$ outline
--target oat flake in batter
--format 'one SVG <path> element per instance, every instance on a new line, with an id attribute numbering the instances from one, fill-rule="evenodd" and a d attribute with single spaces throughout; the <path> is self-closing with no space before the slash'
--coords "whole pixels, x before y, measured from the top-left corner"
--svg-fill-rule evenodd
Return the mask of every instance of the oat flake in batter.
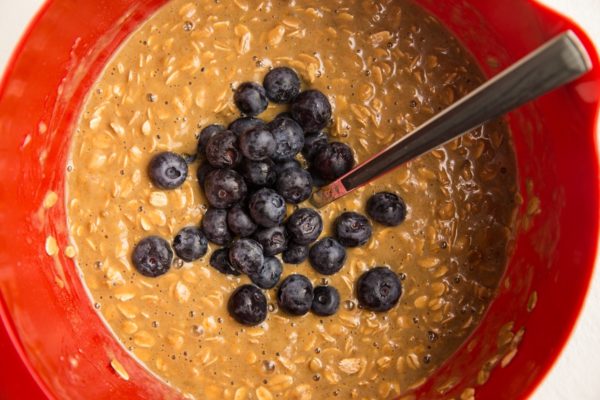
<path id="1" fill-rule="evenodd" d="M 469 55 L 436 20 L 408 1 L 374 0 L 320 1 L 172 0 L 147 20 L 118 50 L 90 92 L 74 134 L 68 178 L 68 219 L 77 261 L 93 299 L 115 336 L 150 370 L 184 394 L 199 399 L 266 399 L 392 398 L 419 385 L 466 339 L 491 302 L 507 261 L 507 244 L 512 236 L 516 193 L 515 162 L 507 127 L 501 121 L 488 124 L 404 166 L 364 188 L 320 210 L 328 236 L 335 217 L 345 210 L 364 212 L 366 201 L 374 192 L 389 191 L 401 195 L 409 207 L 406 221 L 394 229 L 374 223 L 372 238 L 365 246 L 348 250 L 348 260 L 340 272 L 328 278 L 318 274 L 307 263 L 284 266 L 283 278 L 293 272 L 305 275 L 317 286 L 325 280 L 340 291 L 342 306 L 333 317 L 291 317 L 277 309 L 274 289 L 266 292 L 271 309 L 264 324 L 250 328 L 237 324 L 226 311 L 228 296 L 249 278 L 222 275 L 207 264 L 214 245 L 203 259 L 190 263 L 176 263 L 166 275 L 153 279 L 138 275 L 130 262 L 133 246 L 145 236 L 158 235 L 170 241 L 182 227 L 199 224 L 207 206 L 195 175 L 198 162 L 190 166 L 190 176 L 181 188 L 169 192 L 156 189 L 145 174 L 150 157 L 163 150 L 194 154 L 198 130 L 211 123 L 227 124 L 238 117 L 231 90 L 244 81 L 260 81 L 272 66 L 289 66 L 301 74 L 303 89 L 314 88 L 326 93 L 333 107 L 333 123 L 327 130 L 332 139 L 351 145 L 360 163 L 478 86 L 485 79 Z M 385 264 L 404 278 L 401 302 L 388 312 L 378 314 L 357 308 L 355 284 L 362 271 Z M 269 121 L 285 107 L 272 105 L 259 117 Z"/>

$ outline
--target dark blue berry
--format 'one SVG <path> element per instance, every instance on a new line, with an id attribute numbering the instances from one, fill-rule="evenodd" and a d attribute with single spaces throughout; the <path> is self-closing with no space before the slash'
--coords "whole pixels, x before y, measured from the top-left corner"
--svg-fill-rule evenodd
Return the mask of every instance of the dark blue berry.
<path id="1" fill-rule="evenodd" d="M 275 183 L 277 178 L 277 174 L 275 170 L 275 164 L 269 159 L 265 159 L 261 161 L 253 161 L 245 159 L 240 166 L 240 172 L 248 184 L 256 188 L 269 187 L 273 186 Z"/>
<path id="2" fill-rule="evenodd" d="M 227 223 L 230 231 L 235 235 L 242 237 L 247 237 L 253 234 L 256 230 L 257 226 L 246 211 L 242 206 L 238 204 L 229 209 L 227 216 Z"/>
<path id="3" fill-rule="evenodd" d="M 215 170 L 215 167 L 205 162 L 200 165 L 197 171 L 197 175 L 198 181 L 201 187 L 203 187 L 205 183 L 206 179 L 206 177 L 211 171 Z"/>
<path id="4" fill-rule="evenodd" d="M 304 276 L 296 274 L 292 274 L 285 278 L 279 287 L 277 294 L 277 299 L 279 307 L 284 311 L 292 315 L 304 315 L 310 310 L 314 296 L 313 291 L 313 287 L 309 279 Z"/>
<path id="5" fill-rule="evenodd" d="M 267 108 L 268 104 L 265 89 L 257 83 L 251 82 L 244 82 L 236 90 L 234 96 L 234 101 L 239 110 L 243 113 L 249 116 L 255 116 L 263 112 Z"/>
<path id="6" fill-rule="evenodd" d="M 277 258 L 273 257 L 265 257 L 264 262 L 257 272 L 249 275 L 252 282 L 259 287 L 263 289 L 270 289 L 274 287 L 278 283 L 281 276 L 283 270 L 281 262 Z"/>
<path id="7" fill-rule="evenodd" d="M 151 160 L 148 167 L 148 172 L 150 179 L 155 186 L 162 189 L 173 189 L 177 188 L 183 184 L 187 177 L 188 171 L 188 166 L 184 158 L 177 154 L 170 152 L 163 152 L 154 156 Z"/>
<path id="8" fill-rule="evenodd" d="M 238 138 L 234 133 L 228 130 L 227 130 L 216 133 L 208 142 L 205 151 L 207 161 L 213 166 L 217 168 L 225 168 L 238 166 L 242 159 L 242 154 L 238 147 Z"/>
<path id="9" fill-rule="evenodd" d="M 283 253 L 282 258 L 285 263 L 290 264 L 299 264 L 305 261 L 308 257 L 309 251 L 309 247 L 306 245 L 302 245 L 295 243 L 289 243 L 287 249 Z"/>
<path id="10" fill-rule="evenodd" d="M 156 236 L 149 236 L 137 243 L 133 251 L 132 258 L 133 263 L 138 272 L 143 275 L 149 277 L 157 277 L 166 273 L 170 269 L 173 257 L 173 253 L 167 241 L 160 237 Z"/>
<path id="11" fill-rule="evenodd" d="M 291 240 L 296 243 L 307 245 L 317 240 L 323 229 L 323 224 L 321 216 L 314 209 L 306 208 L 300 208 L 293 213 L 288 219 L 286 223 L 286 227 Z"/>
<path id="12" fill-rule="evenodd" d="M 265 128 L 255 128 L 242 133 L 239 137 L 239 146 L 242 153 L 247 159 L 254 161 L 259 161 L 271 157 L 271 156 L 275 150 L 275 141 L 271 132 Z"/>
<path id="13" fill-rule="evenodd" d="M 213 252 L 210 258 L 209 264 L 214 268 L 221 273 L 228 275 L 232 275 L 237 276 L 241 275 L 241 272 L 232 266 L 229 260 L 229 248 L 220 248 Z"/>
<path id="14" fill-rule="evenodd" d="M 189 262 L 196 260 L 205 255 L 208 249 L 208 242 L 206 237 L 199 227 L 189 226 L 180 230 L 176 235 L 173 241 L 173 248 L 177 256 L 184 261 Z"/>
<path id="15" fill-rule="evenodd" d="M 210 242 L 221 245 L 228 243 L 232 238 L 232 237 L 227 225 L 227 211 L 222 209 L 209 208 L 202 219 L 202 229 L 206 237 Z"/>
<path id="16" fill-rule="evenodd" d="M 305 159 L 310 162 L 314 157 L 317 151 L 328 144 L 328 139 L 327 135 L 323 132 L 319 132 L 306 135 L 302 153 Z"/>
<path id="17" fill-rule="evenodd" d="M 276 145 L 272 158 L 275 162 L 280 162 L 292 159 L 301 151 L 304 145 L 304 133 L 299 124 L 295 121 L 285 117 L 277 118 L 268 124 L 267 126 L 273 135 Z"/>
<path id="18" fill-rule="evenodd" d="M 310 170 L 312 177 L 313 181 L 313 185 L 317 187 L 321 187 L 325 186 L 331 182 L 322 178 L 316 173 L 311 168 Z"/>
<path id="19" fill-rule="evenodd" d="M 366 210 L 369 216 L 375 221 L 387 226 L 397 226 L 405 220 L 407 211 L 406 204 L 400 197 L 395 194 L 387 192 L 379 192 L 370 197 L 367 203 Z"/>
<path id="20" fill-rule="evenodd" d="M 264 258 L 262 246 L 255 240 L 246 238 L 242 238 L 234 241 L 231 245 L 229 251 L 229 259 L 233 267 L 248 275 L 255 274 L 263 264 Z"/>
<path id="21" fill-rule="evenodd" d="M 210 205 L 217 208 L 228 208 L 242 200 L 247 195 L 247 187 L 245 182 L 241 175 L 230 169 L 218 169 L 208 173 L 204 185 L 204 193 Z"/>
<path id="22" fill-rule="evenodd" d="M 188 165 L 194 163 L 197 159 L 197 154 L 193 154 L 183 153 L 181 155 L 182 157 Z"/>
<path id="23" fill-rule="evenodd" d="M 292 103 L 291 110 L 294 119 L 301 125 L 305 132 L 310 133 L 317 132 L 326 127 L 330 121 L 332 113 L 331 105 L 327 97 L 319 91 L 315 90 L 307 90 L 299 94 Z"/>
<path id="24" fill-rule="evenodd" d="M 258 325 L 266 319 L 267 313 L 267 300 L 264 294 L 260 289 L 253 285 L 246 284 L 241 286 L 234 291 L 230 297 L 228 303 L 228 313 L 238 322 L 245 325 L 252 326 Z"/>
<path id="25" fill-rule="evenodd" d="M 213 124 L 207 126 L 201 130 L 198 138 L 197 153 L 203 156 L 205 155 L 206 146 L 209 140 L 215 135 L 220 132 L 225 130 L 224 126 L 217 124 Z"/>
<path id="26" fill-rule="evenodd" d="M 400 280 L 396 274 L 388 268 L 384 267 L 376 267 L 361 275 L 357 283 L 357 297 L 360 305 L 369 310 L 374 311 L 388 311 L 396 305 L 402 293 L 402 288 Z"/>
<path id="27" fill-rule="evenodd" d="M 344 212 L 335 220 L 334 227 L 336 239 L 344 246 L 349 247 L 355 247 L 364 245 L 370 238 L 372 234 L 372 228 L 368 219 L 364 216 L 355 212 Z"/>
<path id="28" fill-rule="evenodd" d="M 283 111 L 276 115 L 276 117 L 272 120 L 276 119 L 281 118 L 286 118 L 293 119 L 292 114 L 288 111 Z"/>
<path id="29" fill-rule="evenodd" d="M 300 80 L 296 72 L 289 68 L 285 67 L 278 67 L 270 71 L 265 77 L 263 83 L 268 98 L 275 103 L 290 103 L 300 92 Z"/>
<path id="30" fill-rule="evenodd" d="M 287 232 L 283 226 L 276 226 L 276 227 L 260 229 L 254 234 L 254 238 L 260 243 L 263 248 L 263 252 L 265 256 L 273 256 L 281 253 L 286 250 L 288 242 Z"/>
<path id="31" fill-rule="evenodd" d="M 250 214 L 254 221 L 261 226 L 266 227 L 274 227 L 280 225 L 284 220 L 286 213 L 286 206 L 284 198 L 272 189 L 264 188 L 254 193 L 250 198 L 249 203 L 249 208 Z"/>
<path id="32" fill-rule="evenodd" d="M 287 202 L 293 204 L 297 204 L 309 198 L 312 192 L 312 178 L 309 172 L 301 168 L 287 168 L 278 175 L 276 186 L 277 192 L 280 193 Z"/>
<path id="33" fill-rule="evenodd" d="M 252 117 L 242 117 L 233 121 L 228 127 L 229 130 L 233 132 L 238 136 L 249 130 L 256 128 L 264 128 L 266 125 L 264 121 L 260 119 Z"/>
<path id="34" fill-rule="evenodd" d="M 291 159 L 289 160 L 284 161 L 275 164 L 274 169 L 276 171 L 277 175 L 279 175 L 285 170 L 289 168 L 302 168 L 300 162 L 299 162 L 295 159 Z"/>
<path id="35" fill-rule="evenodd" d="M 334 239 L 329 237 L 325 237 L 313 245 L 309 252 L 309 259 L 312 267 L 318 272 L 324 275 L 332 275 L 339 271 L 343 266 L 346 260 L 346 250 L 341 244 Z"/>
<path id="36" fill-rule="evenodd" d="M 318 147 L 311 161 L 311 170 L 326 181 L 332 181 L 342 176 L 351 170 L 355 163 L 353 152 L 348 145 L 338 142 L 332 142 L 330 144 Z"/>
<path id="37" fill-rule="evenodd" d="M 329 316 L 334 315 L 337 311 L 339 307 L 340 301 L 340 296 L 338 291 L 335 287 L 329 286 L 318 286 L 314 288 L 314 296 L 311 308 L 313 313 L 320 316 Z"/>

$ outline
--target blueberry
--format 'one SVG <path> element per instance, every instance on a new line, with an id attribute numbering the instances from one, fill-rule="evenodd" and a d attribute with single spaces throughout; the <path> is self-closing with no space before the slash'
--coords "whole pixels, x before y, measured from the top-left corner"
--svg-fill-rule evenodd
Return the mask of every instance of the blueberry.
<path id="1" fill-rule="evenodd" d="M 222 209 L 209 208 L 203 217 L 201 225 L 206 238 L 211 242 L 216 244 L 223 245 L 229 242 L 232 238 L 227 225 L 227 211 Z"/>
<path id="2" fill-rule="evenodd" d="M 339 307 L 340 301 L 340 296 L 338 291 L 335 287 L 329 286 L 318 286 L 314 288 L 314 296 L 311 308 L 313 313 L 320 316 L 329 316 L 334 315 L 337 311 Z"/>
<path id="3" fill-rule="evenodd" d="M 242 200 L 247 195 L 247 187 L 243 178 L 236 172 L 230 169 L 217 169 L 207 174 L 204 186 L 204 193 L 210 205 L 217 208 L 228 208 Z"/>
<path id="4" fill-rule="evenodd" d="M 236 90 L 234 96 L 234 101 L 239 110 L 243 113 L 249 116 L 255 116 L 263 112 L 267 108 L 268 104 L 265 89 L 257 83 L 251 82 L 244 82 Z"/>
<path id="5" fill-rule="evenodd" d="M 283 270 L 281 262 L 277 258 L 273 257 L 265 257 L 264 262 L 260 268 L 254 273 L 249 275 L 252 282 L 259 287 L 263 289 L 270 289 L 274 287 L 278 283 L 281 276 Z"/>
<path id="6" fill-rule="evenodd" d="M 261 161 L 253 161 L 245 159 L 240 166 L 240 172 L 248 184 L 254 187 L 262 188 L 263 187 L 270 187 L 275 184 L 277 177 L 275 169 L 275 165 L 271 159 L 265 159 Z"/>
<path id="7" fill-rule="evenodd" d="M 312 178 L 309 172 L 301 168 L 287 168 L 278 176 L 276 186 L 277 192 L 282 195 L 287 202 L 293 204 L 297 204 L 309 198 L 312 192 Z"/>
<path id="8" fill-rule="evenodd" d="M 220 248 L 213 252 L 210 258 L 209 264 L 214 268 L 220 272 L 227 275 L 232 275 L 237 276 L 241 275 L 241 272 L 232 266 L 229 260 L 229 248 Z"/>
<path id="9" fill-rule="evenodd" d="M 321 187 L 325 186 L 331 182 L 322 178 L 311 169 L 311 174 L 313 181 L 313 185 L 316 187 Z"/>
<path id="10" fill-rule="evenodd" d="M 287 233 L 282 225 L 270 228 L 260 229 L 255 233 L 254 238 L 260 243 L 263 248 L 263 252 L 265 256 L 273 256 L 286 250 L 288 242 Z"/>
<path id="11" fill-rule="evenodd" d="M 341 244 L 334 239 L 329 237 L 320 240 L 312 246 L 309 252 L 309 260 L 313 268 L 318 272 L 324 275 L 332 275 L 339 271 L 343 266 L 346 260 L 346 250 Z"/>
<path id="12" fill-rule="evenodd" d="M 300 93 L 300 79 L 294 70 L 286 67 L 278 67 L 270 71 L 265 77 L 263 83 L 268 98 L 275 103 L 289 103 Z"/>
<path id="13" fill-rule="evenodd" d="M 280 225 L 284 220 L 286 213 L 286 206 L 284 198 L 272 189 L 264 188 L 254 193 L 250 198 L 249 203 L 249 208 L 250 214 L 255 222 L 261 226 L 266 227 L 274 227 Z"/>
<path id="14" fill-rule="evenodd" d="M 305 159 L 310 162 L 314 157 L 317 151 L 328 144 L 328 139 L 327 135 L 323 132 L 319 132 L 306 135 L 302 153 Z"/>
<path id="15" fill-rule="evenodd" d="M 267 126 L 273 135 L 276 145 L 272 158 L 275 162 L 280 162 L 292 159 L 301 151 L 304 145 L 304 133 L 299 124 L 295 121 L 285 117 L 277 118 L 268 124 Z"/>
<path id="16" fill-rule="evenodd" d="M 182 157 L 188 165 L 193 163 L 197 160 L 198 156 L 199 155 L 195 154 L 182 153 Z"/>
<path id="17" fill-rule="evenodd" d="M 149 277 L 157 277 L 166 273 L 170 269 L 173 257 L 173 253 L 167 241 L 160 237 L 156 236 L 149 236 L 137 243 L 132 254 L 132 260 L 135 267 L 142 275 Z"/>
<path id="18" fill-rule="evenodd" d="M 206 146 L 209 140 L 218 133 L 225 130 L 224 126 L 217 124 L 213 124 L 207 126 L 201 130 L 198 138 L 197 153 L 203 155 L 205 155 Z"/>
<path id="19" fill-rule="evenodd" d="M 227 217 L 227 223 L 230 231 L 235 235 L 242 237 L 247 237 L 253 234 L 256 230 L 257 226 L 242 206 L 238 204 L 233 206 L 228 212 Z"/>
<path id="20" fill-rule="evenodd" d="M 379 192 L 370 197 L 367 203 L 366 210 L 369 216 L 375 221 L 387 226 L 397 226 L 405 220 L 407 211 L 406 204 L 400 197 L 395 194 L 387 192 Z"/>
<path id="21" fill-rule="evenodd" d="M 273 120 L 281 118 L 286 118 L 293 119 L 291 112 L 287 111 L 283 111 L 276 115 L 276 116 Z"/>
<path id="22" fill-rule="evenodd" d="M 360 305 L 369 310 L 374 311 L 387 311 L 396 305 L 402 293 L 402 287 L 398 276 L 387 267 L 376 267 L 362 274 L 357 283 L 357 297 Z"/>
<path id="23" fill-rule="evenodd" d="M 299 264 L 303 262 L 308 258 L 309 248 L 307 245 L 302 245 L 295 243 L 289 243 L 287 249 L 283 253 L 282 258 L 285 263 L 290 264 Z"/>
<path id="24" fill-rule="evenodd" d="M 220 168 L 235 167 L 242 161 L 242 154 L 238 147 L 238 138 L 234 133 L 228 130 L 227 130 L 216 133 L 207 143 L 205 151 L 207 160 L 213 167 Z"/>
<path id="25" fill-rule="evenodd" d="M 333 181 L 351 170 L 355 163 L 353 152 L 348 145 L 338 142 L 332 142 L 330 144 L 318 147 L 311 161 L 311 170 L 322 178 L 327 181 Z"/>
<path id="26" fill-rule="evenodd" d="M 289 314 L 296 315 L 304 315 L 310 310 L 314 296 L 313 291 L 313 287 L 309 279 L 304 276 L 296 274 L 292 274 L 285 278 L 279 287 L 277 294 L 277 298 L 278 304 L 281 309 Z"/>
<path id="27" fill-rule="evenodd" d="M 261 245 L 256 240 L 245 238 L 234 240 L 229 250 L 229 258 L 231 265 L 235 268 L 248 275 L 251 275 L 256 273 L 262 265 L 264 261 L 263 250 Z"/>
<path id="28" fill-rule="evenodd" d="M 239 146 L 242 153 L 246 158 L 255 161 L 259 161 L 267 158 L 271 156 L 275 150 L 275 141 L 271 132 L 265 128 L 255 128 L 242 133 L 239 137 Z"/>
<path id="29" fill-rule="evenodd" d="M 173 189 L 177 188 L 183 184 L 187 177 L 188 171 L 188 166 L 184 158 L 179 155 L 172 152 L 163 152 L 154 156 L 151 160 L 148 167 L 148 172 L 150 179 L 155 186 L 162 189 Z"/>
<path id="30" fill-rule="evenodd" d="M 176 235 L 173 241 L 173 248 L 177 256 L 184 261 L 189 262 L 196 260 L 205 255 L 208 249 L 208 243 L 206 237 L 200 228 L 192 226 L 188 226 L 180 230 Z"/>
<path id="31" fill-rule="evenodd" d="M 198 181 L 201 187 L 203 187 L 205 183 L 206 179 L 206 177 L 211 171 L 215 170 L 215 167 L 205 162 L 200 165 L 197 171 L 197 175 Z"/>
<path id="32" fill-rule="evenodd" d="M 289 168 L 302 168 L 300 163 L 296 160 L 295 159 L 291 159 L 289 160 L 284 161 L 275 164 L 274 169 L 276 171 L 277 175 L 279 175 L 285 170 Z"/>
<path id="33" fill-rule="evenodd" d="M 290 237 L 290 239 L 296 243 L 307 245 L 317 240 L 323 229 L 323 224 L 320 214 L 313 209 L 305 208 L 300 208 L 293 213 L 288 219 L 286 223 L 286 227 Z"/>
<path id="34" fill-rule="evenodd" d="M 238 322 L 245 325 L 252 326 L 258 325 L 266 319 L 267 313 L 267 300 L 264 294 L 260 289 L 253 285 L 246 284 L 241 286 L 234 291 L 230 297 L 228 303 L 228 313 Z"/>
<path id="35" fill-rule="evenodd" d="M 291 112 L 295 120 L 301 125 L 305 132 L 309 133 L 313 133 L 325 128 L 331 119 L 332 111 L 331 105 L 328 99 L 324 94 L 317 90 L 308 90 L 301 93 L 296 97 L 291 106 Z"/>
<path id="36" fill-rule="evenodd" d="M 334 227 L 336 239 L 344 246 L 349 247 L 356 247 L 364 245 L 370 238 L 372 234 L 372 228 L 368 219 L 364 216 L 355 212 L 344 212 L 334 221 Z"/>
<path id="37" fill-rule="evenodd" d="M 256 128 L 264 128 L 266 125 L 264 121 L 260 119 L 252 117 L 242 117 L 233 121 L 228 127 L 229 130 L 233 132 L 238 136 L 249 130 Z"/>

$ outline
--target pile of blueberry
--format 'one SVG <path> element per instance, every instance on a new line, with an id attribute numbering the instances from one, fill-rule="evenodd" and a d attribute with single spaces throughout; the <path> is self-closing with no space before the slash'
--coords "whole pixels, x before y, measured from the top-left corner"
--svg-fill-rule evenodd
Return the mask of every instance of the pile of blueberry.
<path id="1" fill-rule="evenodd" d="M 282 67 L 271 70 L 266 76 L 262 86 L 251 81 L 240 85 L 234 93 L 235 104 L 245 116 L 237 119 L 228 126 L 210 125 L 200 131 L 196 158 L 203 160 L 197 171 L 197 177 L 209 204 L 200 226 L 184 227 L 175 237 L 171 246 L 165 239 L 155 236 L 146 237 L 135 246 L 132 259 L 136 268 L 143 276 L 156 277 L 169 271 L 173 258 L 173 250 L 182 261 L 191 262 L 207 254 L 208 242 L 223 246 L 212 253 L 209 264 L 223 274 L 237 275 L 246 274 L 252 282 L 236 289 L 229 299 L 228 310 L 232 317 L 242 324 L 255 325 L 265 320 L 267 313 L 267 300 L 261 289 L 271 289 L 277 285 L 282 274 L 282 261 L 275 256 L 280 254 L 284 263 L 298 264 L 308 259 L 312 267 L 320 274 L 331 275 L 339 271 L 346 261 L 346 247 L 363 246 L 372 236 L 372 227 L 368 218 L 356 212 L 344 212 L 334 221 L 334 236 L 317 240 L 323 229 L 323 222 L 318 212 L 310 208 L 298 208 L 288 217 L 286 203 L 297 205 L 312 195 L 313 185 L 320 186 L 342 176 L 354 166 L 353 152 L 348 145 L 338 142 L 330 142 L 322 131 L 331 119 L 331 106 L 326 96 L 317 90 L 300 91 L 300 78 L 291 68 Z M 278 286 L 277 299 L 280 309 L 292 315 L 303 315 L 310 311 L 322 316 L 334 315 L 340 304 L 339 292 L 332 286 L 313 286 L 307 277 L 292 273 Z M 357 297 L 361 306 L 374 311 L 387 311 L 397 303 L 402 292 L 400 279 L 389 268 L 377 267 L 363 274 L 357 282 Z M 155 186 L 166 190 L 180 187 L 188 176 L 188 164 L 191 160 L 171 152 L 163 152 L 153 157 L 149 165 L 149 177 Z M 390 226 L 399 225 L 406 217 L 406 207 L 402 199 L 393 193 L 381 192 L 372 196 L 367 203 L 367 212 L 374 221 Z M 282 113 L 269 123 L 255 117 L 267 108 L 269 102 L 290 104 L 289 112 Z M 300 153 L 309 167 L 305 170 L 296 158 Z"/>

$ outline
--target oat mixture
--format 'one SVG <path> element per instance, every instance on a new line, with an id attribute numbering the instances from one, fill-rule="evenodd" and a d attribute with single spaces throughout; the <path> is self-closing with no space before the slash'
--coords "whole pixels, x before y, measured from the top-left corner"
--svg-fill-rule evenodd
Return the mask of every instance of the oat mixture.
<path id="1" fill-rule="evenodd" d="M 507 261 L 506 245 L 512 234 L 516 180 L 515 162 L 507 127 L 501 122 L 491 123 L 404 166 L 364 188 L 320 210 L 325 228 L 321 238 L 330 233 L 332 220 L 344 210 L 363 212 L 368 196 L 383 190 L 400 194 L 409 208 L 405 223 L 392 229 L 375 223 L 372 237 L 365 247 L 349 249 L 346 264 L 335 276 L 318 275 L 306 262 L 297 266 L 285 265 L 283 276 L 300 272 L 317 285 L 325 281 L 339 289 L 342 305 L 336 315 L 291 317 L 277 309 L 274 290 L 266 292 L 270 306 L 266 321 L 257 327 L 243 327 L 226 314 L 229 295 L 249 278 L 222 275 L 207 264 L 214 246 L 203 259 L 190 263 L 177 262 L 167 274 L 155 279 L 140 276 L 131 265 L 133 245 L 150 234 L 171 239 L 183 226 L 198 225 L 207 207 L 192 165 L 188 179 L 180 189 L 160 192 L 149 181 L 146 170 L 150 158 L 160 150 L 194 154 L 199 130 L 212 122 L 226 125 L 240 115 L 233 103 L 232 89 L 243 81 L 258 81 L 274 66 L 290 66 L 303 78 L 303 88 L 317 88 L 328 96 L 333 107 L 333 121 L 327 132 L 333 139 L 350 144 L 359 163 L 402 136 L 480 84 L 484 77 L 460 44 L 436 20 L 411 3 L 400 0 L 298 0 L 294 1 L 208 0 L 172 0 L 151 17 L 121 47 L 91 90 L 74 134 L 68 177 L 68 218 L 76 259 L 95 305 L 119 340 L 150 370 L 189 397 L 201 399 L 266 399 L 392 398 L 420 385 L 465 340 L 491 302 Z M 354 284 L 362 271 L 384 264 L 402 276 L 404 292 L 398 305 L 386 313 L 375 313 L 358 308 Z M 259 118 L 269 120 L 284 109 L 272 104 Z"/>

